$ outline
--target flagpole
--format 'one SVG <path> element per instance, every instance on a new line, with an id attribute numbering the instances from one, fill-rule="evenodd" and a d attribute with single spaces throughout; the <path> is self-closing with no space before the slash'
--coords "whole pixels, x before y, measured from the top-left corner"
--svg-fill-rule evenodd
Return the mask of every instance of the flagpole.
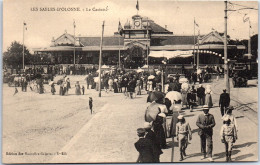
<path id="1" fill-rule="evenodd" d="M 148 73 L 149 71 L 149 60 L 148 55 L 149 57 L 149 53 L 148 50 L 149 52 L 148 39 L 148 17 L 147 20 L 147 28 L 146 26 L 147 32 L 147 61 Z"/>
<path id="2" fill-rule="evenodd" d="M 99 97 L 101 97 L 101 68 L 102 54 L 103 39 L 104 27 L 105 21 L 103 21 L 102 28 L 102 32 L 100 45 L 100 49 L 99 62 L 99 81 L 98 79 L 99 83 L 99 85 L 98 83 L 99 87 Z"/>
<path id="3" fill-rule="evenodd" d="M 23 22 L 23 72 L 25 68 L 24 63 L 24 34 L 25 26 L 25 22 Z"/>
<path id="4" fill-rule="evenodd" d="M 197 40 L 198 44 L 197 57 L 197 71 L 199 68 L 199 37 L 200 33 L 199 35 L 200 31 L 198 31 L 198 35 Z"/>
<path id="5" fill-rule="evenodd" d="M 195 50 L 195 41 L 196 43 L 195 34 L 195 16 L 194 19 L 194 50 L 193 48 L 194 52 L 193 50 L 194 56 L 193 55 L 194 61 L 194 66 L 195 64 L 195 57 L 196 59 Z"/>
<path id="6" fill-rule="evenodd" d="M 121 59 L 120 46 L 120 34 L 119 36 L 119 68 L 121 68 L 121 60 L 120 57 Z"/>
<path id="7" fill-rule="evenodd" d="M 75 19 L 74 21 L 74 25 L 73 23 L 74 31 L 74 67 L 75 65 Z"/>

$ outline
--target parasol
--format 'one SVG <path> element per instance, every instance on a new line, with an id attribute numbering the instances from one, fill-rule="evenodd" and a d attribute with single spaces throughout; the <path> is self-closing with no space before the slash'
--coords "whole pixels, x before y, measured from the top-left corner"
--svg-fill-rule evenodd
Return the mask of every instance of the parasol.
<path id="1" fill-rule="evenodd" d="M 146 110 L 145 115 L 145 120 L 146 122 L 150 122 L 155 120 L 157 115 L 160 113 L 159 110 L 159 106 L 160 106 L 162 105 L 157 103 L 153 103 L 149 105 Z"/>
<path id="2" fill-rule="evenodd" d="M 156 77 L 154 75 L 150 75 L 149 77 L 148 75 L 148 79 L 154 79 Z"/>
<path id="3" fill-rule="evenodd" d="M 172 104 L 176 103 L 174 102 L 177 101 L 181 100 L 182 96 L 181 93 L 180 93 L 176 91 L 171 91 L 167 93 L 165 97 L 166 98 L 168 98 L 171 102 Z"/>
<path id="4" fill-rule="evenodd" d="M 148 65 L 143 65 L 145 66 L 141 67 L 142 68 L 148 68 Z"/>
<path id="5" fill-rule="evenodd" d="M 161 72 L 162 71 L 156 71 L 156 75 L 159 75 Z"/>
<path id="6" fill-rule="evenodd" d="M 137 68 L 137 73 L 145 72 L 144 71 L 144 70 L 140 68 L 138 70 Z"/>
<path id="7" fill-rule="evenodd" d="M 179 81 L 179 83 L 187 83 L 188 81 L 188 79 L 186 78 L 180 78 Z"/>
<path id="8" fill-rule="evenodd" d="M 150 93 L 149 94 L 147 98 L 147 102 L 151 102 L 159 100 L 164 98 L 165 96 L 166 95 L 162 92 L 156 91 L 154 91 Z"/>
<path id="9" fill-rule="evenodd" d="M 181 85 L 181 89 L 186 90 L 186 92 L 189 88 L 189 84 L 188 83 L 184 83 Z"/>

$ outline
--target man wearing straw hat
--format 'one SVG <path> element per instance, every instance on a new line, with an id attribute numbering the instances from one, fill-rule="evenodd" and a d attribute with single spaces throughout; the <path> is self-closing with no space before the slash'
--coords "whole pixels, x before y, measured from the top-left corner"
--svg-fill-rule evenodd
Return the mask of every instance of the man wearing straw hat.
<path id="1" fill-rule="evenodd" d="M 192 138 L 192 134 L 191 129 L 189 123 L 185 121 L 185 119 L 183 115 L 179 115 L 178 118 L 178 123 L 176 125 L 176 133 L 177 141 L 179 142 L 180 154 L 180 161 L 184 160 L 183 159 L 183 156 L 186 156 L 186 152 L 185 151 L 188 145 L 188 137 L 189 135 L 189 140 L 193 139 Z"/>
<path id="2" fill-rule="evenodd" d="M 205 106 L 204 104 L 203 109 L 204 114 L 200 114 L 198 117 L 196 124 L 199 128 L 198 134 L 199 134 L 201 141 L 201 151 L 203 154 L 202 158 L 200 159 L 205 159 L 208 155 L 208 160 L 211 161 L 213 161 L 212 157 L 213 143 L 212 139 L 213 133 L 213 128 L 215 125 L 215 120 L 213 115 L 208 113 L 209 112 L 209 108 L 206 104 Z M 206 143 L 207 145 L 207 153 L 206 150 Z"/>

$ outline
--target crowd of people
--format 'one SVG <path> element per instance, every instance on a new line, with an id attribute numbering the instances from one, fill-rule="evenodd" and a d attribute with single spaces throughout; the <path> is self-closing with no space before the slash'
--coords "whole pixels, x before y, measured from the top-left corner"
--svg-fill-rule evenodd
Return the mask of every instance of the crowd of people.
<path id="1" fill-rule="evenodd" d="M 202 108 L 204 114 L 200 114 L 197 119 L 196 124 L 199 130 L 198 133 L 201 142 L 200 146 L 202 155 L 201 160 L 206 159 L 210 161 L 214 161 L 212 156 L 213 146 L 213 129 L 216 123 L 213 115 L 208 112 L 213 107 L 212 96 L 212 90 L 210 85 L 206 85 L 204 89 L 203 84 L 199 84 L 197 89 L 191 84 L 188 81 L 183 83 L 178 83 L 178 76 L 169 81 L 168 91 L 180 91 L 182 96 L 181 101 L 181 107 L 175 109 L 175 116 L 173 113 L 171 120 L 170 128 L 166 129 L 165 128 L 167 120 L 165 115 L 169 115 L 168 111 L 162 111 L 159 107 L 159 112 L 154 121 L 144 123 L 144 128 L 137 128 L 137 135 L 139 136 L 139 140 L 135 144 L 136 150 L 140 153 L 137 162 L 160 162 L 160 156 L 163 152 L 161 151 L 166 148 L 166 139 L 175 135 L 179 144 L 180 161 L 183 161 L 187 155 L 186 150 L 190 141 L 192 140 L 192 130 L 188 122 L 181 113 L 188 107 L 192 113 L 192 107 L 196 104 Z M 224 89 L 220 96 L 219 101 L 220 112 L 222 117 L 223 124 L 220 131 L 220 141 L 225 144 L 226 158 L 227 163 L 231 161 L 232 148 L 238 137 L 237 133 L 238 131 L 238 126 L 235 118 L 232 112 L 233 108 L 230 104 L 230 97 L 228 93 L 226 93 L 226 89 Z M 170 130 L 170 133 L 166 132 Z"/>

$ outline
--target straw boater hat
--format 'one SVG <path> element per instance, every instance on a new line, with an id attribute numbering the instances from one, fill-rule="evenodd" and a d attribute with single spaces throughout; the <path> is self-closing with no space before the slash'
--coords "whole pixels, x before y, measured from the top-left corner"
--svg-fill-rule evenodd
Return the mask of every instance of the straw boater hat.
<path id="1" fill-rule="evenodd" d="M 203 110 L 209 110 L 209 107 L 207 105 L 203 105 Z"/>

